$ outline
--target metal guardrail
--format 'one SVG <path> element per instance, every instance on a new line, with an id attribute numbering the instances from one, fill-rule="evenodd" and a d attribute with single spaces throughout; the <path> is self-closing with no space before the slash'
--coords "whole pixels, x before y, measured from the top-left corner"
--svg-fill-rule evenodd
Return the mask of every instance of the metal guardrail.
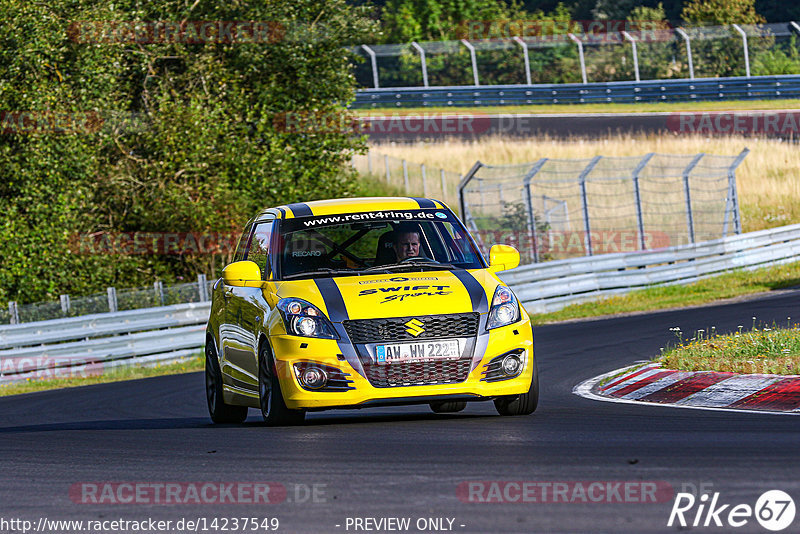
<path id="1" fill-rule="evenodd" d="M 210 302 L 202 302 L 50 320 L 13 325 L 0 326 L 0 382 L 17 381 L 32 377 L 43 378 L 54 376 L 80 376 L 86 373 L 99 373 L 108 368 L 126 365 L 153 365 L 181 359 L 195 353 L 204 345 L 206 324 L 210 311 Z"/>
<path id="2" fill-rule="evenodd" d="M 210 303 L 204 302 L 68 318 L 0 327 L 0 383 L 20 381 L 30 377 L 41 378 L 98 374 L 110 368 L 127 365 L 147 366 L 180 359 L 196 353 L 203 346 L 205 325 L 210 312 Z M 740 268 L 749 269 L 800 261 L 800 224 L 733 236 L 707 242 L 643 252 L 610 254 L 532 264 L 501 273 L 502 279 L 511 285 L 529 312 L 538 313 L 553 311 L 569 305 L 624 293 L 653 285 L 684 284 Z"/>
<path id="3" fill-rule="evenodd" d="M 519 85 L 415 87 L 368 89 L 359 90 L 350 108 L 375 108 L 489 106 L 532 104 L 634 103 L 651 102 L 712 101 L 762 99 L 784 99 L 800 97 L 800 75 L 779 75 L 770 76 L 687 79 L 628 81 L 592 83 Z"/>
<path id="4" fill-rule="evenodd" d="M 646 252 L 620 253 L 532 264 L 501 273 L 502 279 L 512 287 L 528 311 L 532 313 L 543 313 L 555 311 L 569 305 L 608 297 L 655 285 L 686 284 L 736 269 L 751 270 L 800 260 L 800 224 L 737 235 L 701 243 L 672 247 Z"/>

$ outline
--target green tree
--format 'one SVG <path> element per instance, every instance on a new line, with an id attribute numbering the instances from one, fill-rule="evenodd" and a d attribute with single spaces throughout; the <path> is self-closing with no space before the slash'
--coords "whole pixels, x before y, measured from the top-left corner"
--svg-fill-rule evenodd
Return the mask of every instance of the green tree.
<path id="1" fill-rule="evenodd" d="M 684 7 L 681 13 L 682 19 L 688 24 L 696 26 L 710 26 L 734 24 L 760 24 L 766 21 L 763 16 L 757 13 L 755 7 L 755 0 L 690 0 Z"/>
<path id="2" fill-rule="evenodd" d="M 279 118 L 287 112 L 330 117 L 341 115 L 354 94 L 355 83 L 349 67 L 352 57 L 343 45 L 362 41 L 376 30 L 367 8 L 350 6 L 343 0 L 285 0 L 269 2 L 188 3 L 170 0 L 155 5 L 128 0 L 111 4 L 84 0 L 55 0 L 43 4 L 11 0 L 0 6 L 6 30 L 0 37 L 0 108 L 67 117 L 103 116 L 100 126 L 56 135 L 49 131 L 28 134 L 6 126 L 0 139 L 0 169 L 6 178 L 0 186 L 0 256 L 0 300 L 36 301 L 63 293 L 82 294 L 114 284 L 126 288 L 203 272 L 213 275 L 214 259 L 204 255 L 176 256 L 124 254 L 76 254 L 70 236 L 95 232 L 229 232 L 266 205 L 354 194 L 354 175 L 346 164 L 352 152 L 363 150 L 363 140 L 344 130 L 315 127 L 288 132 Z M 110 42 L 88 39 L 76 21 L 115 21 L 271 21 L 276 29 L 268 42 L 135 42 Z"/>

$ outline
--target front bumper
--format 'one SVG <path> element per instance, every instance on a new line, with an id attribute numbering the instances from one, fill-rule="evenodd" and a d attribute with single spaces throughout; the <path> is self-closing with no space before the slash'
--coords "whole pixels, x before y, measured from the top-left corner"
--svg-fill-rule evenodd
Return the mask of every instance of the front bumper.
<path id="1" fill-rule="evenodd" d="M 519 322 L 489 331 L 487 348 L 481 356 L 473 355 L 473 364 L 464 382 L 442 384 L 375 387 L 344 358 L 338 341 L 282 335 L 271 336 L 271 342 L 283 396 L 288 408 L 309 410 L 337 408 L 354 408 L 396 404 L 412 404 L 451 400 L 487 400 L 498 396 L 523 394 L 528 391 L 533 377 L 534 359 L 532 332 L 529 320 L 527 316 Z M 345 391 L 309 391 L 301 386 L 293 370 L 294 364 L 313 362 L 336 368 L 347 374 L 353 389 Z M 525 367 L 519 376 L 501 381 L 489 382 L 483 380 L 484 365 L 497 356 L 516 349 L 524 349 L 527 355 Z"/>

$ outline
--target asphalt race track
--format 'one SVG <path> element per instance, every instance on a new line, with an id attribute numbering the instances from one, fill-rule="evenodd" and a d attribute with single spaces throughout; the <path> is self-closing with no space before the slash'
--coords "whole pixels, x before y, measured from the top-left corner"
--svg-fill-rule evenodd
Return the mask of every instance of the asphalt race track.
<path id="1" fill-rule="evenodd" d="M 490 403 L 474 404 L 458 415 L 435 415 L 426 406 L 315 413 L 303 427 L 266 428 L 254 409 L 244 426 L 212 426 L 206 412 L 202 373 L 0 398 L 0 437 L 2 518 L 53 519 L 178 519 L 252 517 L 280 519 L 279 532 L 376 532 L 374 522 L 356 531 L 352 518 L 411 518 L 409 532 L 415 532 L 418 518 L 450 518 L 455 532 L 650 532 L 679 530 L 666 527 L 676 492 L 696 488 L 719 493 L 719 504 L 754 504 L 766 490 L 779 489 L 800 500 L 800 418 L 595 402 L 570 393 L 580 381 L 653 355 L 673 337 L 668 328 L 679 325 L 686 332 L 714 325 L 721 332 L 758 321 L 785 323 L 787 316 L 800 319 L 800 290 L 778 292 L 753 300 L 702 308 L 539 327 L 535 331 L 542 390 L 539 409 L 530 417 L 499 417 Z M 288 489 L 287 501 L 274 504 L 85 504 L 69 491 L 75 484 L 113 482 L 209 482 L 278 482 Z M 627 502 L 487 503 L 463 502 L 457 493 L 460 483 L 471 481 L 590 482 L 654 482 L 670 484 L 673 493 L 655 503 Z M 700 532 L 767 532 L 752 518 L 743 528 L 698 527 Z M 800 517 L 785 531 L 796 532 Z M 686 514 L 693 521 L 696 507 Z M 308 496 L 314 486 L 317 498 Z"/>

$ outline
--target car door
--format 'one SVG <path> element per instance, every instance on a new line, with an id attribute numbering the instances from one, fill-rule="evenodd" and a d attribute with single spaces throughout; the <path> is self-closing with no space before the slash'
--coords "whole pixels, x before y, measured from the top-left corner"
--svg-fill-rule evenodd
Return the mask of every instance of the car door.
<path id="1" fill-rule="evenodd" d="M 263 295 L 263 289 L 259 287 L 242 287 L 226 286 L 225 290 L 231 294 L 228 300 L 229 329 L 230 341 L 226 348 L 226 359 L 234 385 L 249 389 L 258 389 L 258 370 L 257 363 L 259 326 L 269 310 Z M 274 219 L 255 222 L 241 259 L 255 262 L 260 268 L 263 280 L 268 280 L 271 275 L 271 261 L 270 246 Z"/>

